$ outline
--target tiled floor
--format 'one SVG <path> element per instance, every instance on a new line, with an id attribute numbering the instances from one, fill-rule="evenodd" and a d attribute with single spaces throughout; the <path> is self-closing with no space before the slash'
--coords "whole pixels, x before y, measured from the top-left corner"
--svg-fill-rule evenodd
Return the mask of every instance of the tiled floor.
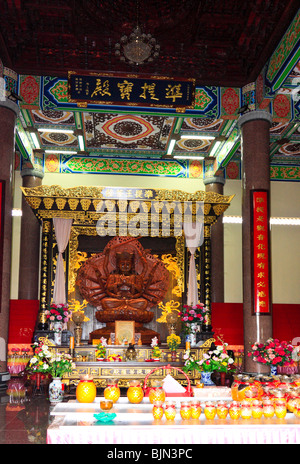
<path id="1" fill-rule="evenodd" d="M 15 379 L 8 384 L 8 390 L 0 392 L 0 444 L 46 444 L 46 439 L 47 429 L 51 421 L 50 411 L 52 407 L 48 399 L 47 391 L 44 391 L 43 394 L 36 394 L 30 389 L 23 388 L 22 382 Z M 75 398 L 75 390 L 65 394 L 64 401 Z"/>

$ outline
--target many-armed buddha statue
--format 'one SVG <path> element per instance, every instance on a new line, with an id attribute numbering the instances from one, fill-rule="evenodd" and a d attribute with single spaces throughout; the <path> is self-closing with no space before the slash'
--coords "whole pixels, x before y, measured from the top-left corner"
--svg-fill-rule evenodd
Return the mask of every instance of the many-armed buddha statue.
<path id="1" fill-rule="evenodd" d="M 151 322 L 154 315 L 151 308 L 159 303 L 164 297 L 169 287 L 169 274 L 162 261 L 155 257 L 148 251 L 144 249 L 138 239 L 130 237 L 113 237 L 101 253 L 88 259 L 79 270 L 76 283 L 83 298 L 97 308 L 96 317 L 99 322 L 106 322 L 106 327 L 95 331 L 90 334 L 91 339 L 103 336 L 109 337 L 110 333 L 114 331 L 114 321 L 119 320 L 136 321 L 136 332 L 141 332 L 143 343 L 148 343 L 157 333 L 143 327 L 143 324 Z"/>

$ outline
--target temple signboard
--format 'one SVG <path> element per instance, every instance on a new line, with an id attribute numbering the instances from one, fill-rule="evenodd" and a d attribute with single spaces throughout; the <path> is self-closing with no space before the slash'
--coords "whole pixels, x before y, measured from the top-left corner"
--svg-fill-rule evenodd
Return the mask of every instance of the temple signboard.
<path id="1" fill-rule="evenodd" d="M 195 80 L 191 78 L 173 78 L 158 76 L 141 75 L 129 74 L 119 74 L 115 75 L 106 73 L 101 74 L 92 72 L 80 73 L 69 71 L 68 76 L 68 96 L 69 102 L 76 103 L 80 105 L 85 104 L 125 105 L 128 106 L 147 107 L 174 108 L 179 109 L 194 108 L 195 98 Z"/>

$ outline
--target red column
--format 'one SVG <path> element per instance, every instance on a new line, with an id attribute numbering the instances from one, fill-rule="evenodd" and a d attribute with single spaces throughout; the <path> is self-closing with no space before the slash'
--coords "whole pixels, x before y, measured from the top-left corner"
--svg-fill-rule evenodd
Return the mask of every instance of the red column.
<path id="1" fill-rule="evenodd" d="M 245 370 L 249 372 L 257 372 L 262 373 L 269 372 L 269 367 L 253 361 L 247 354 L 252 344 L 256 341 L 263 342 L 272 336 L 272 318 L 271 281 L 270 272 L 264 272 L 270 270 L 269 222 L 270 180 L 270 164 L 269 159 L 271 114 L 265 111 L 252 111 L 241 116 L 238 122 L 241 129 L 242 141 L 242 240 L 243 266 L 243 306 L 245 361 Z M 263 192 L 266 202 L 259 207 L 255 202 L 256 195 L 260 196 L 260 192 Z M 265 295 L 264 301 L 258 302 L 254 296 L 259 284 L 260 294 Z M 258 226 L 264 243 L 256 244 Z M 259 270 L 256 266 L 256 258 L 259 259 L 260 266 L 265 266 Z M 264 229 L 260 229 L 263 219 L 265 223 Z M 260 211 L 259 216 L 255 214 Z M 259 306 L 262 302 L 264 306 Z"/>
<path id="2" fill-rule="evenodd" d="M 0 273 L 1 277 L 0 288 L 0 372 L 6 369 L 6 349 L 8 337 L 9 308 L 10 296 L 11 262 L 12 230 L 13 183 L 14 164 L 15 146 L 15 124 L 19 109 L 16 103 L 8 100 L 5 97 L 0 100 L 0 161 L 0 178 L 2 190 L 1 200 L 0 259 Z"/>

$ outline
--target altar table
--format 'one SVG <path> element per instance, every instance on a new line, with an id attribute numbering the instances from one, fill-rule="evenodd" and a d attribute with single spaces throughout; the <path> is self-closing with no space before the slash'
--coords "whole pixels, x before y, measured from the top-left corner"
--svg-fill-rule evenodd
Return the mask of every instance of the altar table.
<path id="1" fill-rule="evenodd" d="M 153 419 L 151 405 L 148 398 L 144 398 L 142 403 L 135 405 L 129 403 L 127 397 L 121 397 L 110 412 L 118 414 L 112 422 L 104 423 L 96 421 L 92 414 L 101 412 L 99 403 L 101 398 L 97 397 L 94 402 L 90 404 L 78 403 L 76 400 L 57 404 L 51 412 L 53 421 L 47 431 L 47 444 L 95 444 L 118 445 L 166 445 L 219 444 L 296 444 L 300 443 L 300 419 L 295 417 L 293 413 L 287 413 L 286 418 L 282 419 L 273 418 L 269 419 L 244 419 L 232 420 L 229 416 L 223 420 L 216 418 L 212 420 L 207 420 L 203 412 L 198 420 L 181 420 L 179 410 L 180 401 L 187 400 L 187 398 L 172 398 L 178 403 L 177 414 L 174 422 L 166 421 L 165 417 L 159 421 Z"/>

